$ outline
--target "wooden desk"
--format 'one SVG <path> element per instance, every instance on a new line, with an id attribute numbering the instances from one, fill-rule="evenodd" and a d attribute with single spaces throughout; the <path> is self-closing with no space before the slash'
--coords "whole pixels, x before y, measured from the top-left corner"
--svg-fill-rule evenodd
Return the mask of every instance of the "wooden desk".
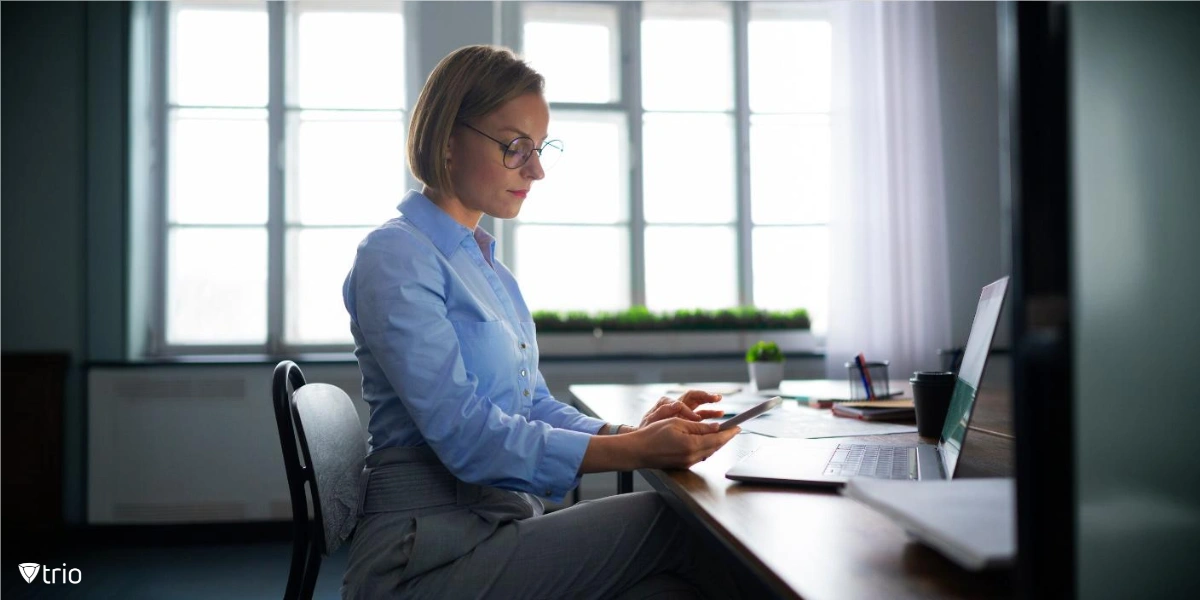
<path id="1" fill-rule="evenodd" d="M 816 599 L 829 598 L 969 598 L 1013 596 L 1013 572 L 969 573 L 926 547 L 909 539 L 904 531 L 879 513 L 833 492 L 794 487 L 743 484 L 726 479 L 724 473 L 767 438 L 744 432 L 707 460 L 687 470 L 643 470 L 638 472 L 683 516 L 709 532 L 780 597 Z M 984 391 L 975 410 L 981 421 L 975 422 L 967 436 L 955 477 L 992 477 L 1012 475 L 1011 411 L 1004 406 L 1010 403 L 1008 394 Z M 569 387 L 581 411 L 610 422 L 637 423 L 651 404 L 652 386 L 620 385 L 576 385 Z M 920 439 L 913 433 L 834 439 L 891 443 L 915 443 Z M 974 426 L 978 426 L 996 433 L 985 433 Z"/>

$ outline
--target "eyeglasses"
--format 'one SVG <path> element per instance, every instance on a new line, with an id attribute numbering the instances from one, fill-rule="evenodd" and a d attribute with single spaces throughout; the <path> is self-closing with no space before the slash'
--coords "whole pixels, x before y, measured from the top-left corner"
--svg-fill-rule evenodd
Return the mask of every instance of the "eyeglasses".
<path id="1" fill-rule="evenodd" d="M 460 122 L 463 126 L 499 144 L 503 152 L 503 165 L 509 169 L 517 169 L 526 164 L 534 152 L 538 153 L 543 170 L 549 170 L 559 159 L 563 151 L 563 143 L 559 140 L 548 140 L 544 142 L 541 148 L 536 147 L 532 139 L 525 136 L 518 137 L 507 143 L 495 138 L 465 122 Z"/>

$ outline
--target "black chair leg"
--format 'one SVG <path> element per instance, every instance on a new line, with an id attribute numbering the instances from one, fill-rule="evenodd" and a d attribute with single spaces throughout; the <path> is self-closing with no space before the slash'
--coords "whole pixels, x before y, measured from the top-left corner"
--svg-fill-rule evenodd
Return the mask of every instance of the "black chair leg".
<path id="1" fill-rule="evenodd" d="M 285 600 L 294 600 L 300 598 L 299 594 L 302 587 L 302 582 L 304 574 L 304 548 L 294 545 L 285 594 L 284 596 Z"/>
<path id="2" fill-rule="evenodd" d="M 294 600 L 302 598 L 301 594 L 303 589 L 306 571 L 306 560 L 309 548 L 308 527 L 306 522 L 300 522 L 293 519 L 293 545 L 287 585 L 284 596 L 285 600 Z"/>
<path id="3" fill-rule="evenodd" d="M 631 493 L 633 490 L 633 472 L 629 471 L 622 471 L 617 473 L 617 493 L 622 494 Z"/>
<path id="4" fill-rule="evenodd" d="M 303 573 L 303 583 L 301 591 L 301 599 L 308 600 L 312 598 L 319 572 L 321 560 L 321 551 L 314 539 L 310 537 L 307 560 Z"/>

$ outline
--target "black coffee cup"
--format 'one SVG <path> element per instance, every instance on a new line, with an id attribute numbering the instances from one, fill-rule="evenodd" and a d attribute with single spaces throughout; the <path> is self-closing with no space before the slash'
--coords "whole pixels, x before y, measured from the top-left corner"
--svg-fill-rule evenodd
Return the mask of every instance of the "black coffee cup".
<path id="1" fill-rule="evenodd" d="M 940 437 L 957 379 L 956 374 L 949 372 L 915 372 L 909 381 L 912 387 L 918 432 L 918 436 L 933 438 Z"/>

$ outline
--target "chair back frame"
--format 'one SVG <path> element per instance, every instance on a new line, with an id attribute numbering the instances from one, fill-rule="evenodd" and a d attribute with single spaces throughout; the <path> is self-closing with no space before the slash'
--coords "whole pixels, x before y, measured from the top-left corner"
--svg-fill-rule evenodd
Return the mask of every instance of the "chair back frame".
<path id="1" fill-rule="evenodd" d="M 285 599 L 312 598 L 324 546 L 324 529 L 318 489 L 307 441 L 293 398 L 294 392 L 306 384 L 303 373 L 295 363 L 285 359 L 277 365 L 273 375 L 272 396 L 274 412 L 284 459 L 293 516 L 293 547 Z M 313 507 L 313 520 L 309 521 L 309 501 Z M 306 494 L 306 483 L 311 494 Z"/>

